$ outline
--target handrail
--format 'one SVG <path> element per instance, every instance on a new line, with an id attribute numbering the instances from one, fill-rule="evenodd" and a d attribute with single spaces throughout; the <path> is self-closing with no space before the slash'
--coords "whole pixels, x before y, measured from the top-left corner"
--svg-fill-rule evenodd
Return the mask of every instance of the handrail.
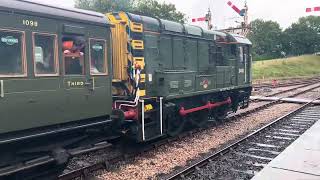
<path id="1" fill-rule="evenodd" d="M 0 85 L 1 87 L 0 92 L 1 90 L 0 94 L 0 97 L 3 98 L 4 98 L 4 81 L 2 80 L 0 80 Z"/>

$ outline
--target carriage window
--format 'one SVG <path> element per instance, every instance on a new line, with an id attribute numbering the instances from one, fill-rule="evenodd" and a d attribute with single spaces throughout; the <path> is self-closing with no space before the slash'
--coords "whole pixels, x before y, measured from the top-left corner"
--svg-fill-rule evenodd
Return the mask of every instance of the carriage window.
<path id="1" fill-rule="evenodd" d="M 71 35 L 67 35 L 69 36 L 64 36 L 62 40 L 63 46 L 64 66 L 66 75 L 83 75 L 84 73 L 84 68 L 85 48 L 86 44 L 85 40 L 83 36 Z"/>
<path id="2" fill-rule="evenodd" d="M 23 52 L 24 52 L 23 44 L 24 38 L 24 34 L 21 32 L 0 30 L 0 75 L 23 75 L 25 72 L 25 65 L 24 56 Z"/>
<path id="3" fill-rule="evenodd" d="M 56 74 L 58 73 L 57 68 L 57 63 L 55 58 L 55 54 L 56 36 L 54 35 L 34 34 L 34 53 L 35 73 L 38 75 L 47 75 Z"/>
<path id="4" fill-rule="evenodd" d="M 91 61 L 90 68 L 91 74 L 105 74 L 107 73 L 106 56 L 106 51 L 105 53 L 106 45 L 106 41 L 104 40 L 92 40 L 94 39 L 90 40 L 90 63 Z"/>

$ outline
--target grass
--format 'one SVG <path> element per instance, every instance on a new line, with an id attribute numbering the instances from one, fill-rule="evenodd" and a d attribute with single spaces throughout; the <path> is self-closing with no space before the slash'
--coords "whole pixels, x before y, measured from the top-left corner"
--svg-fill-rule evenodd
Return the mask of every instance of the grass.
<path id="1" fill-rule="evenodd" d="M 260 80 L 281 79 L 290 78 L 305 77 L 309 77 L 313 76 L 320 75 L 320 56 L 312 55 L 302 55 L 304 56 L 293 57 L 284 59 L 280 59 L 261 61 L 254 62 L 253 67 L 253 79 L 256 80 Z"/>

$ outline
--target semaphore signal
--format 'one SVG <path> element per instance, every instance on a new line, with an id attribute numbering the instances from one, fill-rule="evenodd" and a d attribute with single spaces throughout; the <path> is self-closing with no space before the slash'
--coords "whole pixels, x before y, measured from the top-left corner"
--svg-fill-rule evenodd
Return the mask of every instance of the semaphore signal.
<path id="1" fill-rule="evenodd" d="M 208 26 L 208 30 L 211 30 L 213 28 L 212 21 L 212 14 L 210 9 L 209 7 L 208 12 L 205 17 L 194 18 L 193 17 L 192 22 L 205 22 L 203 21 L 207 22 Z"/>
<path id="2" fill-rule="evenodd" d="M 317 12 L 318 11 L 319 13 L 320 9 L 320 6 L 315 7 L 307 8 L 306 7 L 306 11 L 307 13 L 312 12 Z"/>

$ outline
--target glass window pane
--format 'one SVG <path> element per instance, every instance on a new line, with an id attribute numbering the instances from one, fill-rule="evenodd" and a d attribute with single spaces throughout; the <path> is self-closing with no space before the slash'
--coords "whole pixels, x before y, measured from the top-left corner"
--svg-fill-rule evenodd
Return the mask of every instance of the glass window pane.
<path id="1" fill-rule="evenodd" d="M 106 69 L 105 52 L 105 46 L 106 42 L 105 41 L 91 40 L 90 44 L 91 64 L 91 70 L 90 68 L 91 74 L 104 74 L 106 73 Z"/>
<path id="2" fill-rule="evenodd" d="M 23 33 L 19 32 L 0 31 L 0 74 L 5 75 L 20 75 L 24 73 L 23 54 L 22 56 L 23 48 L 23 41 L 22 43 L 23 37 Z"/>
<path id="3" fill-rule="evenodd" d="M 51 36 L 45 35 L 36 34 L 34 37 L 35 45 L 34 50 L 34 54 L 35 68 L 36 74 L 56 74 L 55 52 L 55 36 Z"/>
<path id="4" fill-rule="evenodd" d="M 244 56 L 243 51 L 244 53 L 243 48 L 244 47 L 239 47 L 239 57 L 240 63 L 243 63 L 244 61 Z"/>
<path id="5" fill-rule="evenodd" d="M 71 35 L 65 35 L 62 39 L 62 48 L 64 56 L 64 60 L 65 74 L 68 75 L 83 75 L 84 73 L 84 66 L 85 52 L 86 42 L 84 37 L 83 36 Z"/>

